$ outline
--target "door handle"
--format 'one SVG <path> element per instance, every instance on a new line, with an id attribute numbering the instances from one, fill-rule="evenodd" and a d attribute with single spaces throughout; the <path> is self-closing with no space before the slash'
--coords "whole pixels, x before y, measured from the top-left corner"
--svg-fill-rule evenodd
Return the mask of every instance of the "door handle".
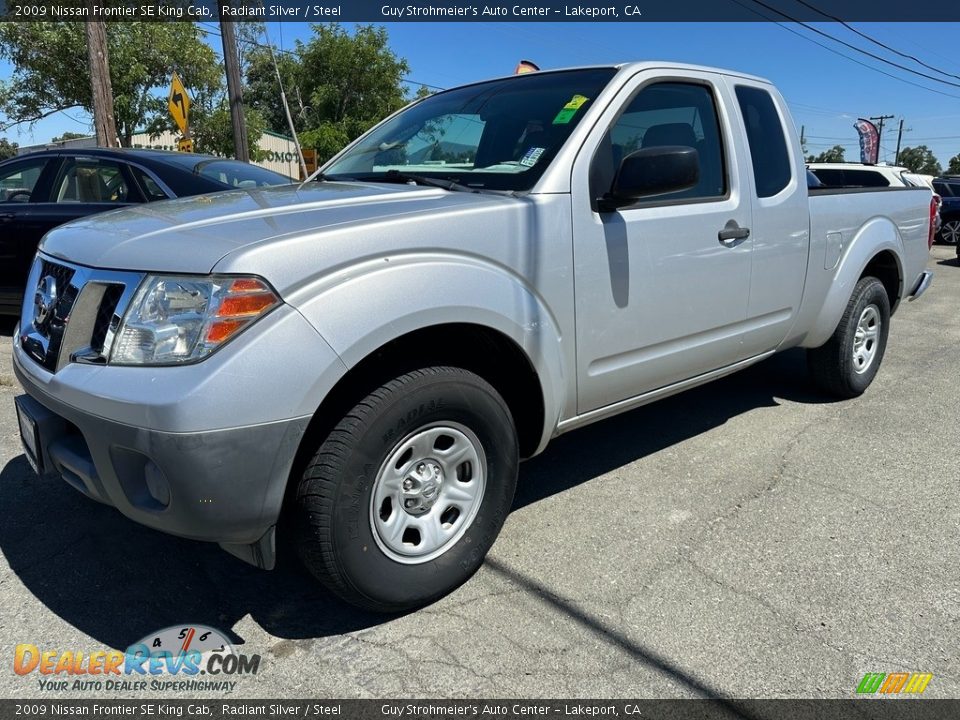
<path id="1" fill-rule="evenodd" d="M 0 213 L 0 220 L 4 221 L 8 221 L 14 219 L 15 216 L 14 213 Z"/>
<path id="2" fill-rule="evenodd" d="M 729 246 L 733 246 L 740 240 L 744 240 L 748 238 L 750 234 L 750 228 L 740 227 L 735 220 L 731 220 L 726 223 L 723 229 L 718 232 L 718 238 L 720 243 Z"/>

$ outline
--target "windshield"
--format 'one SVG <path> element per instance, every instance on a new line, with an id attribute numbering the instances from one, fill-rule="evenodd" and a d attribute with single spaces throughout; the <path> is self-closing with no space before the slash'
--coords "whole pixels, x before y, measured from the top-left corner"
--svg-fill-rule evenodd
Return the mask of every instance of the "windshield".
<path id="1" fill-rule="evenodd" d="M 291 178 L 255 165 L 235 160 L 208 160 L 197 164 L 193 170 L 194 173 L 207 178 L 212 179 L 232 188 L 239 188 L 258 187 L 289 184 L 295 181 Z"/>
<path id="2" fill-rule="evenodd" d="M 613 68 L 595 68 L 551 73 L 533 73 L 464 87 L 430 96 L 384 123 L 324 170 L 323 179 L 392 180 L 405 173 L 452 181 L 470 188 L 509 191 L 529 190 L 543 173 L 593 101 L 617 71 Z"/>
<path id="3" fill-rule="evenodd" d="M 198 176 L 213 180 L 229 188 L 248 188 L 290 184 L 294 182 L 292 178 L 252 164 L 240 161 L 186 153 L 168 153 L 163 156 L 163 160 L 180 167 Z"/>

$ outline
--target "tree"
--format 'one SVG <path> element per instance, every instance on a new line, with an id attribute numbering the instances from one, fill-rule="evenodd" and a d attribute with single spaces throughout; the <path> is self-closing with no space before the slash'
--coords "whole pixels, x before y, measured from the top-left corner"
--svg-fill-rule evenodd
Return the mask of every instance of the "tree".
<path id="1" fill-rule="evenodd" d="M 268 48 L 255 47 L 244 52 L 245 76 L 244 103 L 259 112 L 266 124 L 266 129 L 276 133 L 289 135 L 290 131 L 281 100 L 276 71 Z M 300 103 L 307 103 L 299 89 L 300 64 L 296 57 L 287 53 L 275 52 L 277 64 L 290 107 L 290 112 L 299 128 L 303 128 L 308 108 Z"/>
<path id="2" fill-rule="evenodd" d="M 844 158 L 845 150 L 843 146 L 839 145 L 836 145 L 831 148 L 821 153 L 817 156 L 808 158 L 808 162 L 825 163 L 841 163 L 845 161 Z"/>
<path id="3" fill-rule="evenodd" d="M 77 133 L 68 131 L 59 136 L 52 138 L 51 143 L 56 143 L 70 140 L 75 139 L 87 138 L 91 136 L 90 133 Z"/>
<path id="4" fill-rule="evenodd" d="M 106 24 L 114 100 L 114 117 L 122 146 L 129 146 L 133 134 L 147 123 L 151 116 L 166 112 L 166 89 L 173 69 L 177 71 L 190 91 L 202 97 L 214 95 L 221 84 L 221 72 L 213 50 L 202 41 L 199 30 L 192 22 L 115 22 Z M 58 111 L 77 107 L 92 112 L 89 70 L 86 66 L 86 42 L 84 24 L 75 22 L 38 22 L 34 23 L 0 23 L 0 57 L 11 61 L 15 69 L 9 81 L 0 83 L 0 109 L 14 124 L 35 122 Z"/>
<path id="5" fill-rule="evenodd" d="M 192 134 L 197 152 L 232 157 L 235 153 L 232 119 L 229 105 L 226 96 L 221 96 L 215 106 L 211 108 L 201 106 L 196 109 L 196 119 L 190 121 L 194 127 Z M 264 131 L 266 123 L 258 110 L 245 105 L 244 111 L 247 133 L 248 154 L 251 161 L 262 160 L 264 154 L 259 147 L 259 141 Z M 195 110 L 191 110 L 192 117 Z"/>
<path id="6" fill-rule="evenodd" d="M 408 102 L 403 79 L 409 69 L 407 63 L 389 48 L 386 30 L 369 25 L 357 27 L 352 34 L 336 23 L 312 26 L 314 36 L 306 42 L 298 41 L 292 52 L 271 51 L 251 37 L 255 33 L 239 34 L 245 80 L 244 101 L 260 112 L 269 130 L 286 135 L 290 132 L 282 104 L 277 78 L 278 70 L 286 92 L 291 115 L 297 127 L 302 146 L 315 148 L 320 162 L 327 159 L 374 124 Z M 420 87 L 414 98 L 431 94 L 427 88 Z"/>
<path id="7" fill-rule="evenodd" d="M 960 174 L 960 153 L 950 159 L 948 168 L 946 172 L 949 174 Z"/>
<path id="8" fill-rule="evenodd" d="M 18 143 L 12 143 L 5 137 L 0 139 L 0 160 L 5 160 L 17 155 Z"/>
<path id="9" fill-rule="evenodd" d="M 921 145 L 914 148 L 906 147 L 902 149 L 899 155 L 899 164 L 918 174 L 924 174 L 936 176 L 942 174 L 942 167 L 930 149 L 925 145 Z"/>

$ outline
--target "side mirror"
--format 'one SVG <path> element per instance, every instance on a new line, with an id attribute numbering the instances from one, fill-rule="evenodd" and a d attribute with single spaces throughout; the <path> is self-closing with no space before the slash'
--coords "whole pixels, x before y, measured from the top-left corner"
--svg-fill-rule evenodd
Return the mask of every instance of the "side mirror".
<path id="1" fill-rule="evenodd" d="M 614 180 L 610 192 L 598 200 L 599 210 L 608 212 L 633 203 L 640 199 L 690 189 L 699 183 L 699 155 L 697 149 L 687 146 L 656 146 L 636 151 L 623 158 Z"/>

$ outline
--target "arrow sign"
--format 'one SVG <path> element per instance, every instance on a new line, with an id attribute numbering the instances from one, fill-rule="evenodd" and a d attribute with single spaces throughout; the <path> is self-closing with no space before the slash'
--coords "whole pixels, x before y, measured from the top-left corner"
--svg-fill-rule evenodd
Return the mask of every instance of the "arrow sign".
<path id="1" fill-rule="evenodd" d="M 189 111 L 191 104 L 190 98 L 177 73 L 173 72 L 168 100 L 168 109 L 172 117 L 182 133 L 185 134 L 188 132 L 188 125 Z"/>

